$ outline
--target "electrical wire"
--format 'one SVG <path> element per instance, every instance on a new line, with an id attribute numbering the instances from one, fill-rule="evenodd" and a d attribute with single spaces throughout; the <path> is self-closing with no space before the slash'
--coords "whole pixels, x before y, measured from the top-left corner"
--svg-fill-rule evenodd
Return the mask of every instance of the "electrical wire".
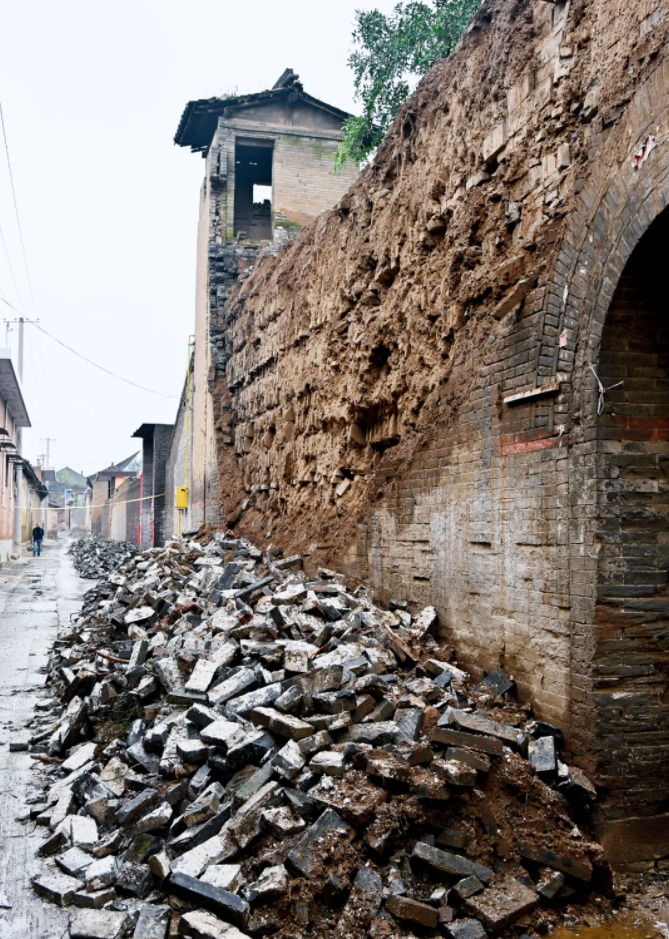
<path id="1" fill-rule="evenodd" d="M 21 306 L 23 306 L 23 301 L 18 286 L 10 258 L 2 227 L 0 225 L 0 239 L 2 243 L 5 255 L 18 300 Z M 14 307 L 3 297 L 3 301 L 20 315 L 24 315 Z"/>
<path id="2" fill-rule="evenodd" d="M 158 396 L 162 398 L 167 398 L 178 399 L 176 395 L 159 392 L 141 385 L 115 373 L 105 367 L 100 365 L 74 349 L 50 333 L 36 322 L 32 321 L 30 325 L 32 325 L 51 339 L 91 365 L 111 376 L 132 386 L 144 391 Z M 21 316 L 20 311 L 5 299 L 0 296 L 0 300 Z"/>
<path id="3" fill-rule="evenodd" d="M 33 308 L 36 308 L 33 290 L 28 265 L 18 207 L 17 199 L 12 170 L 3 111 L 1 101 L 0 104 L 0 123 L 1 123 L 11 186 L 21 247 L 22 251 Z"/>
<path id="4" fill-rule="evenodd" d="M 121 505 L 163 498 L 166 496 L 166 492 L 158 494 L 153 494 L 137 498 L 115 502 L 113 497 L 101 503 L 90 503 L 91 508 L 105 507 L 107 505 L 114 507 Z M 18 506 L 14 508 L 42 510 L 49 509 L 56 511 L 60 511 L 80 509 L 86 508 L 86 505 L 72 506 L 58 506 L 52 505 L 40 506 L 22 505 Z"/>
<path id="5" fill-rule="evenodd" d="M 113 377 L 146 392 L 156 395 L 162 398 L 176 398 L 176 395 L 168 394 L 150 389 L 115 373 L 88 358 L 54 336 L 37 323 L 32 324 L 51 339 L 91 365 L 99 369 Z"/>

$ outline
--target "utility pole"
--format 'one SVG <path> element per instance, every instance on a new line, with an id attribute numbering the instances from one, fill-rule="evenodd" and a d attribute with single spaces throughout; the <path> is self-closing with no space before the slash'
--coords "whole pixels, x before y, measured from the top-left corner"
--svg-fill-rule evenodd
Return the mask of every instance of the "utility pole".
<path id="1" fill-rule="evenodd" d="M 24 332 L 24 325 L 38 324 L 40 321 L 39 319 L 33 320 L 23 317 L 12 320 L 5 319 L 4 321 L 6 328 L 6 344 L 9 345 L 9 334 L 12 330 L 11 327 L 18 324 L 19 330 L 18 370 L 19 372 L 19 378 L 22 379 L 23 367 Z"/>
<path id="2" fill-rule="evenodd" d="M 50 469 L 50 443 L 55 443 L 57 438 L 41 438 L 43 444 L 45 444 L 46 453 L 45 456 L 46 461 L 44 465 L 44 469 Z"/>

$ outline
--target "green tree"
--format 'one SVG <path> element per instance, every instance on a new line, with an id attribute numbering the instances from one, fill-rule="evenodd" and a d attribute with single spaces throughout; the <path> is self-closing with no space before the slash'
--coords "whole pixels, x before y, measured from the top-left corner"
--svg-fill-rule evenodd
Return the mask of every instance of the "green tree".
<path id="1" fill-rule="evenodd" d="M 348 62 L 354 73 L 355 98 L 363 104 L 363 116 L 350 118 L 344 125 L 345 137 L 338 147 L 334 167 L 341 168 L 349 158 L 360 164 L 377 147 L 409 94 L 412 82 L 426 72 L 436 60 L 449 54 L 454 48 L 481 0 L 409 0 L 397 4 L 391 14 L 387 15 L 377 10 L 357 11 L 353 36 L 354 47 Z"/>

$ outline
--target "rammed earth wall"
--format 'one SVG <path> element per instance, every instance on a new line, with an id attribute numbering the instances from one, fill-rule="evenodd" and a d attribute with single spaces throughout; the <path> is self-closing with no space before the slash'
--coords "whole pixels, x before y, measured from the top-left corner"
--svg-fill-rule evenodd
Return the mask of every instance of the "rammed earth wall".
<path id="1" fill-rule="evenodd" d="M 334 210 L 323 215 L 277 258 L 260 258 L 244 284 L 232 285 L 219 313 L 226 351 L 211 375 L 222 515 L 257 538 L 258 525 L 275 541 L 373 582 L 381 598 L 400 595 L 415 605 L 435 603 L 443 635 L 473 672 L 503 666 L 545 719 L 560 725 L 581 763 L 602 785 L 601 828 L 614 862 L 637 861 L 669 855 L 669 616 L 665 464 L 669 431 L 664 329 L 656 300 L 639 286 L 664 236 L 658 227 L 642 240 L 669 201 L 669 16 L 657 0 L 491 1 L 484 4 L 455 54 L 435 65 L 402 111 L 373 162 Z M 624 384 L 600 397 L 597 375 L 604 385 Z"/>

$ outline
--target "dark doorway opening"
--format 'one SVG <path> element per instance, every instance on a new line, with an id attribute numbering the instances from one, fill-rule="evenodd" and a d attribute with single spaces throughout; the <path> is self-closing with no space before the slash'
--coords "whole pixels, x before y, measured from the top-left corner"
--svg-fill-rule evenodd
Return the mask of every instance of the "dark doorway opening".
<path id="1" fill-rule="evenodd" d="M 597 399 L 598 501 L 599 550 L 595 625 L 596 653 L 593 688 L 597 722 L 596 743 L 599 782 L 607 790 L 604 801 L 605 839 L 611 862 L 652 857 L 656 846 L 635 844 L 637 825 L 623 821 L 637 817 L 656 818 L 658 833 L 663 828 L 658 817 L 665 813 L 664 838 L 669 830 L 669 698 L 669 298 L 666 267 L 669 256 L 669 212 L 665 211 L 653 222 L 632 253 L 618 284 L 604 324 L 600 357 L 596 369 L 605 393 Z"/>
<path id="2" fill-rule="evenodd" d="M 260 140 L 236 140 L 235 165 L 234 235 L 244 239 L 259 240 L 270 240 L 272 236 L 272 172 L 273 142 Z"/>

